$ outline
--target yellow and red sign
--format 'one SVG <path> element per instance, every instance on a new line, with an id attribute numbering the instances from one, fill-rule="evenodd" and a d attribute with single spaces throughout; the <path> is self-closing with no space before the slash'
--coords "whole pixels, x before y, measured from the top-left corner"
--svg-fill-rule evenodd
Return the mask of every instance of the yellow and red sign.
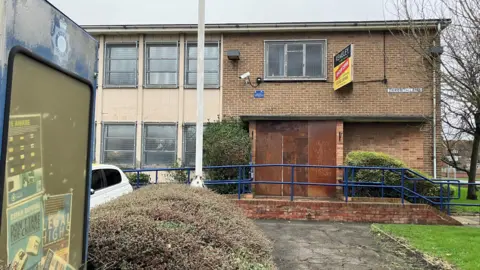
<path id="1" fill-rule="evenodd" d="M 345 48 L 334 56 L 333 85 L 334 90 L 337 90 L 347 85 L 353 81 L 353 44 L 351 44 Z"/>

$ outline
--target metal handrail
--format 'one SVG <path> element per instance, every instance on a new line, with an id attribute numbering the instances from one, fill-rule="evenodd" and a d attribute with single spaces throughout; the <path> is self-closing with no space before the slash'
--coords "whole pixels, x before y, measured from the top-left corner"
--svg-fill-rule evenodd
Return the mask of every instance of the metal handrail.
<path id="1" fill-rule="evenodd" d="M 433 206 L 439 206 L 441 211 L 446 209 L 449 214 L 451 206 L 480 206 L 480 204 L 456 203 L 450 201 L 461 198 L 461 187 L 471 185 L 480 186 L 480 183 L 465 183 L 455 179 L 450 179 L 432 180 L 414 171 L 407 168 L 379 167 L 341 166 L 319 165 L 295 164 L 246 164 L 244 165 L 204 166 L 203 170 L 226 169 L 239 169 L 237 179 L 211 180 L 205 180 L 205 185 L 209 186 L 220 185 L 237 185 L 237 191 L 238 199 L 241 200 L 242 191 L 241 187 L 245 185 L 270 184 L 271 185 L 290 185 L 290 201 L 294 200 L 295 186 L 316 186 L 343 187 L 344 192 L 345 202 L 348 203 L 349 197 L 355 197 L 355 188 L 359 187 L 376 188 L 381 188 L 381 197 L 384 197 L 384 193 L 385 189 L 389 189 L 399 193 L 403 205 L 406 199 L 412 199 L 415 204 L 420 199 Z M 332 169 L 343 170 L 343 179 L 336 183 L 325 183 L 295 182 L 295 168 Z M 255 181 L 251 178 L 246 178 L 245 173 L 247 169 L 261 168 L 264 167 L 289 167 L 291 170 L 290 181 L 276 181 L 276 179 L 259 181 Z M 155 172 L 155 184 L 158 184 L 158 172 L 186 171 L 187 185 L 191 178 L 191 171 L 195 171 L 195 167 L 181 167 L 179 168 L 157 168 L 127 169 L 123 171 L 126 173 L 136 173 L 136 187 L 140 188 L 140 173 Z M 382 171 L 382 181 L 378 182 L 363 182 L 355 181 L 355 172 L 363 170 L 373 170 Z M 428 196 L 420 194 L 417 190 L 417 182 L 427 182 L 440 187 L 440 192 L 439 196 Z M 400 177 L 400 185 L 385 185 L 385 172 L 393 172 Z M 456 196 L 451 196 L 451 187 L 456 187 L 457 191 Z M 407 187 L 405 184 L 413 182 L 413 190 Z M 349 195 L 349 190 L 352 190 L 352 196 Z M 415 177 L 408 177 L 412 175 Z"/>

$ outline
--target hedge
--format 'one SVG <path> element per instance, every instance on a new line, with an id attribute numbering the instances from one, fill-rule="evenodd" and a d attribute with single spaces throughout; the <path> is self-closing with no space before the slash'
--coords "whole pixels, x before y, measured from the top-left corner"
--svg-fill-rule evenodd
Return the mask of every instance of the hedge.
<path id="1" fill-rule="evenodd" d="M 272 259 L 272 244 L 255 224 L 244 216 L 241 210 L 230 200 L 207 189 L 194 189 L 182 184 L 170 184 L 168 185 L 151 185 L 126 195 L 92 210 L 90 218 L 89 243 L 89 268 L 98 269 L 269 269 L 275 269 Z"/>
<path id="2" fill-rule="evenodd" d="M 406 164 L 400 160 L 386 154 L 378 152 L 354 151 L 346 155 L 345 165 L 349 166 L 370 167 L 409 168 Z M 362 182 L 381 182 L 383 177 L 385 185 L 396 186 L 401 186 L 401 177 L 400 170 L 393 171 L 360 169 L 349 169 L 348 172 L 349 181 Z M 440 186 L 425 180 L 418 180 L 416 186 L 416 192 L 421 195 L 426 196 L 440 196 Z M 354 196 L 363 197 L 381 197 L 382 188 L 373 187 L 356 187 L 349 190 L 349 195 L 352 196 L 354 191 Z M 384 188 L 384 197 L 397 198 L 401 197 L 401 193 L 390 188 Z M 404 186 L 414 191 L 414 181 L 404 180 Z M 431 176 L 421 171 L 409 169 L 430 180 Z M 409 178 L 421 178 L 413 173 L 406 171 L 405 176 Z M 446 187 L 442 195 L 447 196 Z M 405 197 L 411 202 L 414 199 Z M 407 195 L 413 195 L 413 194 L 406 192 Z"/>
<path id="3" fill-rule="evenodd" d="M 248 126 L 239 119 L 231 118 L 226 118 L 220 121 L 209 122 L 206 126 L 204 134 L 203 149 L 204 166 L 242 165 L 246 165 L 250 163 L 251 147 L 251 140 L 248 131 Z M 222 169 L 212 169 L 206 171 L 206 176 L 208 180 L 237 180 L 239 175 L 242 171 L 237 168 L 224 168 Z M 209 188 L 221 194 L 233 194 L 237 193 L 237 185 L 211 185 Z M 247 168 L 243 172 L 244 177 L 248 176 L 250 172 Z"/>
<path id="4" fill-rule="evenodd" d="M 137 180 L 139 185 L 145 185 L 150 183 L 151 178 L 149 174 L 143 173 L 139 173 L 138 176 L 138 180 L 137 177 L 137 173 L 126 173 L 127 178 L 128 178 L 131 185 L 136 186 L 137 184 Z"/>

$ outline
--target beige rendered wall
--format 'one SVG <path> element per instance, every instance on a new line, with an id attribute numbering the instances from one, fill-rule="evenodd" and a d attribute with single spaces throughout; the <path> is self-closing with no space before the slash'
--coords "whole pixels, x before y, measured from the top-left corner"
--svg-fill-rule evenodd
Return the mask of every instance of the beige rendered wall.
<path id="1" fill-rule="evenodd" d="M 186 40 L 196 40 L 192 35 L 187 37 L 182 34 L 167 34 L 165 35 L 122 35 L 114 36 L 104 35 L 95 37 L 100 42 L 99 53 L 99 61 L 98 86 L 96 98 L 95 119 L 96 123 L 95 162 L 101 162 L 102 136 L 102 124 L 115 123 L 137 123 L 136 138 L 136 168 L 141 167 L 142 149 L 142 123 L 177 123 L 177 159 L 181 159 L 183 151 L 183 124 L 196 122 L 196 89 L 184 89 L 185 45 Z M 163 41 L 179 41 L 179 49 L 178 87 L 170 89 L 160 88 L 144 88 L 144 47 L 146 42 L 161 42 Z M 138 88 L 103 88 L 105 44 L 110 42 L 121 43 L 138 42 Z M 213 121 L 221 117 L 221 106 L 223 45 L 220 45 L 220 87 L 216 89 L 205 89 L 204 96 L 204 120 Z M 222 35 L 208 37 L 210 40 L 215 39 L 222 42 Z"/>

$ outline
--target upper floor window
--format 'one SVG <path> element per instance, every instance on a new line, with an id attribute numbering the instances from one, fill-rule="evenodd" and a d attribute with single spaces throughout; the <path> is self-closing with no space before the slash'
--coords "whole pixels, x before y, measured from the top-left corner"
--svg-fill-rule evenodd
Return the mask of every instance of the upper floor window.
<path id="1" fill-rule="evenodd" d="M 204 69 L 204 82 L 205 88 L 218 88 L 220 79 L 220 55 L 219 42 L 206 42 L 205 45 L 205 49 L 204 56 L 205 54 Z M 185 83 L 186 87 L 196 87 L 197 83 L 197 43 L 187 42 L 186 47 L 185 70 Z"/>
<path id="2" fill-rule="evenodd" d="M 265 80 L 293 80 L 297 79 L 302 80 L 326 80 L 326 40 L 308 40 L 304 41 L 265 41 Z"/>
<path id="3" fill-rule="evenodd" d="M 145 74 L 145 85 L 152 87 L 177 87 L 178 83 L 178 43 L 173 43 L 147 44 L 146 47 Z"/>
<path id="4" fill-rule="evenodd" d="M 131 44 L 106 44 L 105 67 L 105 81 L 104 83 L 106 87 L 119 87 L 123 86 L 128 87 L 137 87 L 137 46 L 136 42 Z"/>

